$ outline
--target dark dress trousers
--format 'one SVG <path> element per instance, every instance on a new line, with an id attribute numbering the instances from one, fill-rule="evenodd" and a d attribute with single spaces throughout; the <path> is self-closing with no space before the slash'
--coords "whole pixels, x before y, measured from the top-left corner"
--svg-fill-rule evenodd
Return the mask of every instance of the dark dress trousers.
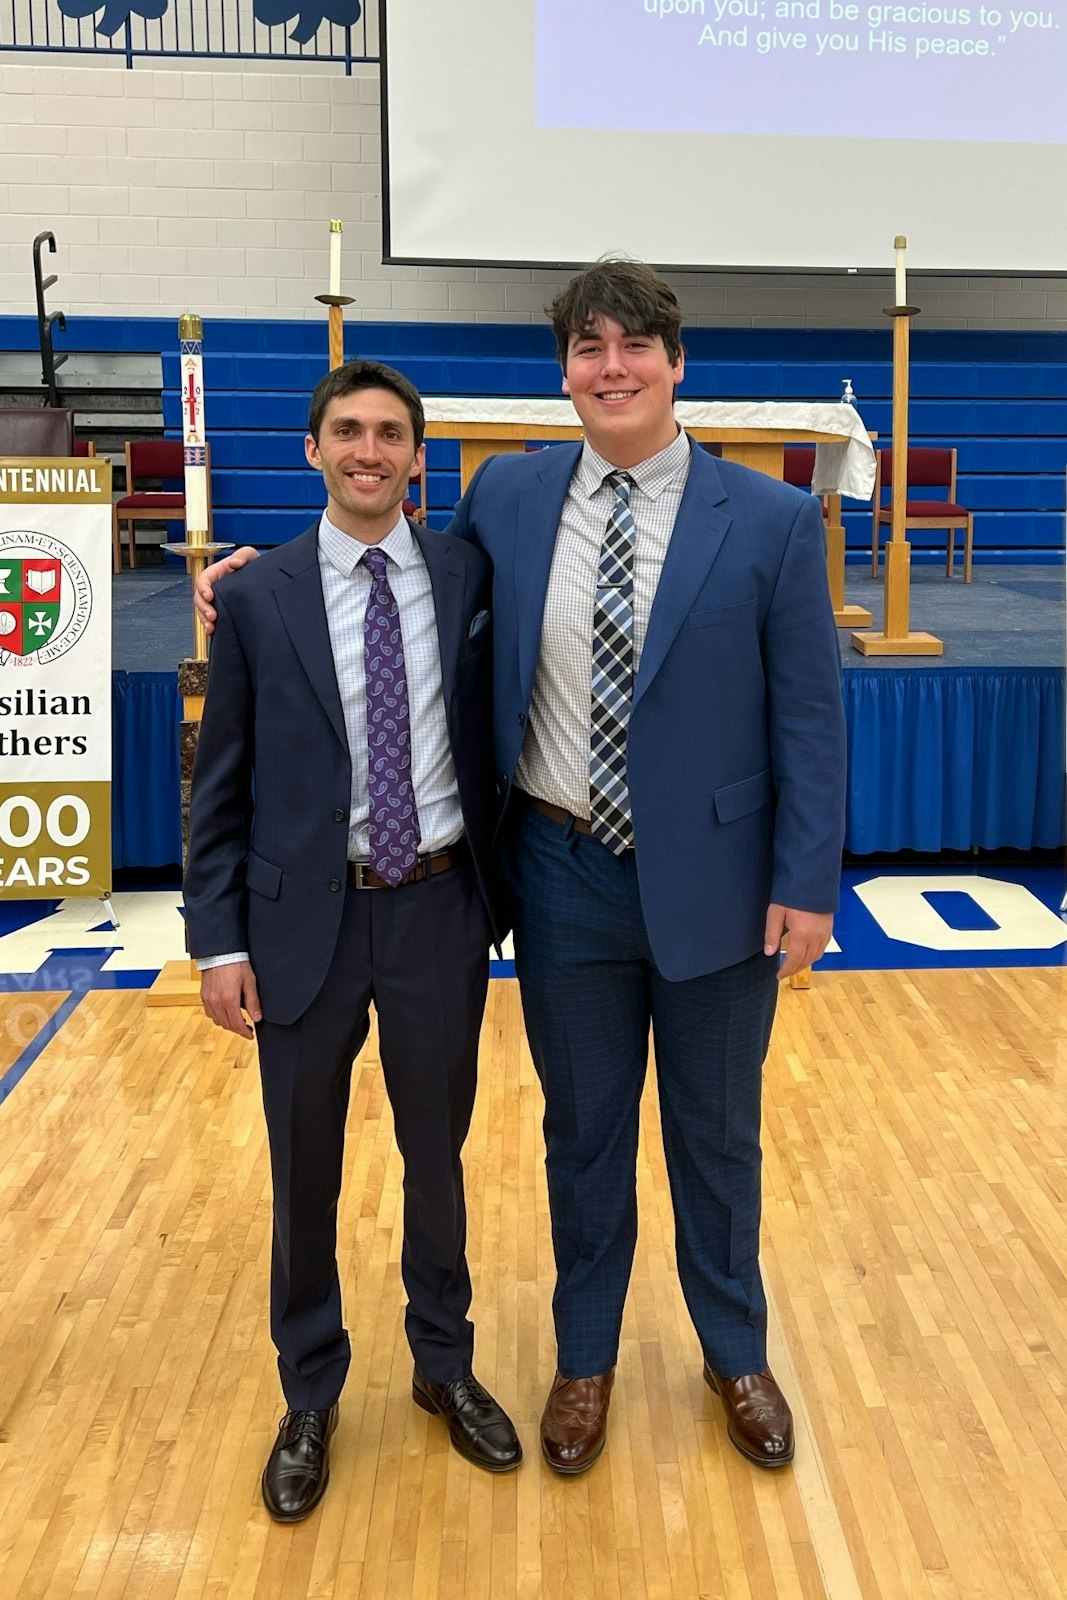
<path id="1" fill-rule="evenodd" d="M 218 584 L 216 624 L 193 783 L 190 844 L 184 891 L 190 950 L 197 958 L 248 950 L 264 1015 L 256 1030 L 274 1186 L 271 1323 L 285 1398 L 292 1409 L 325 1409 L 339 1396 L 349 1362 L 336 1259 L 336 1218 L 352 1062 L 367 1037 L 371 1004 L 376 1008 L 383 1070 L 405 1168 L 403 1277 L 408 1299 L 406 1327 L 418 1367 L 430 1381 L 445 1383 L 471 1370 L 473 1339 L 460 1153 L 472 1109 L 493 922 L 489 853 L 498 807 L 492 774 L 490 576 L 486 557 L 468 543 L 411 525 L 429 574 L 437 620 L 445 711 L 465 831 L 454 869 L 396 889 L 358 889 L 346 883 L 352 762 L 334 667 L 319 567 L 317 526 Z"/>

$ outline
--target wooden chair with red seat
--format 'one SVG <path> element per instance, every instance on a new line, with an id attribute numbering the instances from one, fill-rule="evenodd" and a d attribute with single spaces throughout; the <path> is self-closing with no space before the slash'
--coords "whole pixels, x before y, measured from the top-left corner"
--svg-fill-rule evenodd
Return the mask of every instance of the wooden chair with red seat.
<path id="1" fill-rule="evenodd" d="M 141 521 L 185 521 L 185 491 L 140 490 L 137 486 L 139 480 L 161 480 L 174 479 L 184 483 L 184 447 L 181 440 L 149 440 L 127 441 L 125 448 L 126 466 L 126 495 L 113 505 L 113 563 L 116 574 L 121 571 L 122 557 L 120 524 L 127 523 L 131 570 L 136 567 L 136 522 Z M 210 449 L 208 444 L 205 457 L 208 474 L 208 535 L 212 532 Z"/>
<path id="2" fill-rule="evenodd" d="M 816 451 L 814 446 L 787 446 L 783 453 L 783 481 L 811 493 L 815 467 Z M 829 523 L 832 499 L 835 514 L 840 523 L 840 495 L 831 496 L 821 495 L 821 505 L 824 522 Z"/>
<path id="3" fill-rule="evenodd" d="M 95 441 L 77 438 L 74 441 L 73 455 L 78 458 L 86 458 L 95 457 L 96 453 Z"/>
<path id="4" fill-rule="evenodd" d="M 954 576 L 954 546 L 956 530 L 963 529 L 965 536 L 964 561 L 964 583 L 972 582 L 973 546 L 973 513 L 956 503 L 957 450 L 953 447 L 910 447 L 907 456 L 907 483 L 904 530 L 947 530 L 946 576 Z M 872 577 L 878 574 L 880 529 L 892 523 L 892 505 L 881 505 L 882 488 L 892 489 L 893 479 L 893 453 L 891 447 L 876 451 L 876 474 L 873 500 L 872 533 Z M 941 489 L 945 491 L 945 499 L 912 499 L 915 489 Z"/>
<path id="5" fill-rule="evenodd" d="M 814 446 L 785 446 L 783 453 L 783 481 L 790 485 L 806 489 L 810 492 L 813 480 L 816 454 Z M 823 507 L 825 515 L 826 507 L 824 499 Z"/>

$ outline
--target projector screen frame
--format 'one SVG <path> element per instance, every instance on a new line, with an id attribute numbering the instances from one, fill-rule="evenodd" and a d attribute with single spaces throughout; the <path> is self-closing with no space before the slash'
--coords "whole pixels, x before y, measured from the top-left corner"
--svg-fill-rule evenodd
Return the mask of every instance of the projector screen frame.
<path id="1" fill-rule="evenodd" d="M 389 115 L 388 24 L 389 0 L 378 0 L 379 26 L 380 136 L 381 154 L 382 264 L 387 266 L 575 272 L 591 264 L 590 260 L 516 256 L 493 257 L 440 254 L 397 253 L 393 251 Z M 853 266 L 844 261 L 834 264 L 729 263 L 719 264 L 706 261 L 679 262 L 645 258 L 656 271 L 669 275 L 797 277 L 817 277 L 833 280 L 843 277 L 867 280 L 887 278 L 893 271 L 891 242 L 887 235 L 886 265 Z M 925 279 L 1007 280 L 1031 277 L 1067 283 L 1067 268 L 1012 266 L 927 266 L 916 263 L 909 270 Z M 626 254 L 606 249 L 605 256 Z"/>

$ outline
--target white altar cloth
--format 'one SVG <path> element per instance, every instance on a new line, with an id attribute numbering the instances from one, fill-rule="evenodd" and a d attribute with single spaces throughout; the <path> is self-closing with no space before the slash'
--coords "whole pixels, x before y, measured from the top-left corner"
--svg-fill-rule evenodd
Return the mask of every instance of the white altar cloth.
<path id="1" fill-rule="evenodd" d="M 854 407 L 836 402 L 722 402 L 677 400 L 674 411 L 682 427 L 692 426 L 759 429 L 799 429 L 841 435 L 841 444 L 817 444 L 813 492 L 820 494 L 838 493 L 869 502 L 874 489 L 875 454 L 862 419 Z M 498 423 L 581 428 L 581 423 L 569 399 L 522 398 L 465 398 L 432 396 L 423 398 L 426 420 L 438 423 Z"/>

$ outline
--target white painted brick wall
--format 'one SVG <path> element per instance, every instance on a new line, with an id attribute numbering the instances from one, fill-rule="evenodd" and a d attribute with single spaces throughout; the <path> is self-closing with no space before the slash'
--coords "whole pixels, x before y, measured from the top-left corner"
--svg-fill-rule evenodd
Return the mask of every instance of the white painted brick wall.
<path id="1" fill-rule="evenodd" d="M 326 289 L 329 217 L 339 214 L 345 223 L 343 290 L 355 296 L 352 319 L 535 322 L 565 274 L 532 269 L 391 267 L 382 264 L 379 84 L 375 67 L 346 78 L 338 69 L 213 63 L 209 71 L 186 71 L 179 62 L 126 69 L 120 61 L 83 65 L 70 56 L 50 60 L 0 53 L 0 312 L 30 313 L 34 309 L 31 240 L 42 229 L 53 228 L 59 249 L 48 265 L 60 278 L 48 301 L 72 314 L 176 314 L 185 309 L 250 317 L 323 318 L 313 296 Z M 694 273 L 675 277 L 690 322 L 699 325 L 779 327 L 885 327 L 886 281 L 790 274 Z M 923 308 L 922 327 L 1067 328 L 1067 280 L 909 277 L 910 297 Z"/>

